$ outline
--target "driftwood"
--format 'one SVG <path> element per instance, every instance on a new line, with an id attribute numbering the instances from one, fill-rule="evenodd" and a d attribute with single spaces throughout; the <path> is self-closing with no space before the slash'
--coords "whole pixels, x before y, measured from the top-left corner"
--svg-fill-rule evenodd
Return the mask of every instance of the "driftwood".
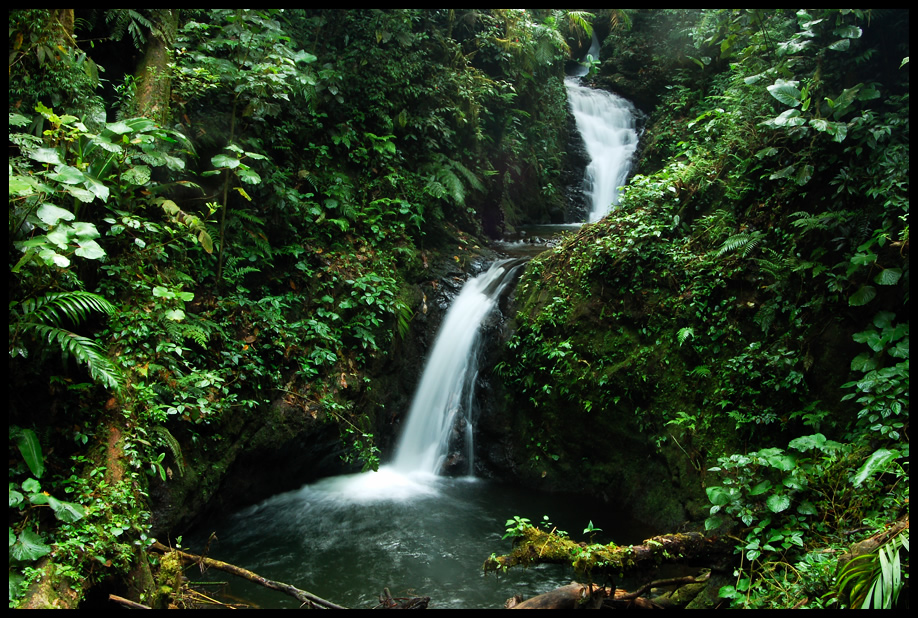
<path id="1" fill-rule="evenodd" d="M 267 579 L 255 573 L 231 564 L 166 547 L 158 542 L 152 546 L 157 550 L 178 556 L 185 564 L 195 564 L 217 569 L 243 578 L 267 588 L 280 591 L 292 596 L 305 605 L 311 608 L 336 609 L 346 609 L 346 608 L 288 584 Z"/>
<path id="2" fill-rule="evenodd" d="M 130 609 L 141 609 L 148 610 L 152 609 L 151 607 L 138 603 L 117 595 L 111 594 L 109 596 L 109 600 L 124 606 Z"/>
<path id="3" fill-rule="evenodd" d="M 659 609 L 653 602 L 622 590 L 614 590 L 610 588 L 573 582 L 572 583 L 524 601 L 512 599 L 504 606 L 509 609 L 589 609 L 614 608 Z"/>
<path id="4" fill-rule="evenodd" d="M 372 609 L 427 609 L 430 601 L 430 597 L 392 597 L 388 588 L 384 588 L 383 592 L 379 598 L 380 604 Z"/>
<path id="5" fill-rule="evenodd" d="M 641 595 L 653 588 L 677 585 L 701 584 L 707 582 L 709 573 L 698 578 L 684 577 L 653 581 L 632 592 L 606 587 L 575 582 L 526 600 L 510 599 L 504 607 L 511 609 L 592 609 L 607 608 L 662 609 L 662 606 L 651 600 L 641 598 Z"/>

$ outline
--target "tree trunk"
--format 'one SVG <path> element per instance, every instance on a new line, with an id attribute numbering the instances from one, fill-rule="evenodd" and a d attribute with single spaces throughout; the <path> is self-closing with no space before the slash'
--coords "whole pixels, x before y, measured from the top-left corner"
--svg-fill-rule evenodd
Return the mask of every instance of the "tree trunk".
<path id="1" fill-rule="evenodd" d="M 177 9 L 159 9 L 152 11 L 151 17 L 155 24 L 155 31 L 147 38 L 145 53 L 136 72 L 136 88 L 134 104 L 134 110 L 137 115 L 149 118 L 163 124 L 168 120 L 171 94 L 171 77 L 168 64 L 170 56 L 169 47 L 177 32 Z"/>

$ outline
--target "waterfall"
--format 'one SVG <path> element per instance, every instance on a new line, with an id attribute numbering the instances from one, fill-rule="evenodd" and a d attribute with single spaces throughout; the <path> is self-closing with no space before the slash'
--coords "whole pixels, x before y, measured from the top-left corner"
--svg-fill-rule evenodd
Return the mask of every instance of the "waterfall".
<path id="1" fill-rule="evenodd" d="M 517 259 L 496 261 L 489 270 L 465 283 L 446 314 L 426 363 L 421 379 L 415 392 L 391 468 L 400 473 L 439 473 L 448 455 L 452 435 L 457 432 L 465 448 L 464 455 L 471 475 L 473 463 L 471 428 L 474 415 L 474 390 L 478 372 L 478 355 L 481 344 L 480 327 L 494 309 L 503 291 L 512 280 L 522 261 Z"/>
<path id="2" fill-rule="evenodd" d="M 592 206 L 587 221 L 593 223 L 606 216 L 619 201 L 621 188 L 626 182 L 630 169 L 632 156 L 637 148 L 638 136 L 635 124 L 635 110 L 630 102 L 610 92 L 581 86 L 576 78 L 568 77 L 566 81 L 569 102 L 588 154 L 591 160 L 585 172 L 586 191 L 590 198 Z"/>

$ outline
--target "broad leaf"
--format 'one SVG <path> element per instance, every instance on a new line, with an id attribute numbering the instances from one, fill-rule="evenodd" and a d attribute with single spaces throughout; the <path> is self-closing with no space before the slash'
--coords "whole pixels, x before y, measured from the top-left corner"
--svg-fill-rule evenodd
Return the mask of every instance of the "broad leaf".
<path id="1" fill-rule="evenodd" d="M 17 437 L 17 446 L 32 474 L 37 478 L 41 478 L 44 472 L 44 461 L 39 441 L 34 431 L 30 429 L 23 429 Z"/>
<path id="2" fill-rule="evenodd" d="M 240 165 L 239 159 L 231 156 L 221 154 L 212 157 L 211 162 L 216 168 L 235 169 Z"/>
<path id="3" fill-rule="evenodd" d="M 875 298 L 877 294 L 875 287 L 865 285 L 849 297 L 848 301 L 850 306 L 861 306 L 865 305 Z"/>
<path id="4" fill-rule="evenodd" d="M 38 148 L 31 151 L 28 154 L 30 158 L 41 163 L 45 163 L 55 165 L 64 165 L 64 161 L 61 156 L 59 151 L 54 148 Z"/>
<path id="5" fill-rule="evenodd" d="M 712 487 L 707 487 L 705 490 L 711 503 L 716 506 L 722 506 L 727 504 L 732 500 L 733 492 L 717 485 Z"/>
<path id="6" fill-rule="evenodd" d="M 882 271 L 874 278 L 874 282 L 880 285 L 895 285 L 899 280 L 902 275 L 902 270 L 899 268 L 887 268 Z"/>
<path id="7" fill-rule="evenodd" d="M 45 544 L 37 534 L 29 530 L 23 530 L 19 535 L 16 543 L 10 548 L 10 552 L 15 560 L 30 562 L 50 553 L 51 547 Z"/>
<path id="8" fill-rule="evenodd" d="M 851 479 L 855 487 L 859 486 L 867 479 L 875 475 L 884 471 L 892 461 L 893 461 L 899 456 L 899 452 L 894 450 L 878 449 L 873 453 Z"/>
<path id="9" fill-rule="evenodd" d="M 772 512 L 777 513 L 782 512 L 790 506 L 791 502 L 790 497 L 784 494 L 775 494 L 766 499 L 766 505 Z"/>
<path id="10" fill-rule="evenodd" d="M 58 520 L 66 522 L 74 522 L 82 519 L 85 515 L 85 509 L 81 505 L 73 503 L 61 501 L 49 495 L 48 502 Z"/>
<path id="11" fill-rule="evenodd" d="M 797 107 L 801 102 L 801 92 L 797 87 L 798 81 L 787 81 L 779 79 L 774 84 L 767 87 L 768 92 L 775 98 L 784 104 L 793 107 Z"/>
<path id="12" fill-rule="evenodd" d="M 50 227 L 54 226 L 61 220 L 71 220 L 75 219 L 75 215 L 71 212 L 67 210 L 50 203 L 44 203 L 37 209 L 36 214 L 41 221 L 45 223 Z"/>

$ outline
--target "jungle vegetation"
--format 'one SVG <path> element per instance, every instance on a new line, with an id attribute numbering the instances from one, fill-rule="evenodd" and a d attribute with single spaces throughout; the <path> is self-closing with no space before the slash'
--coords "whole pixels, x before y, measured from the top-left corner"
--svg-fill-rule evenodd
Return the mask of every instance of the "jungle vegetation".
<path id="1" fill-rule="evenodd" d="M 379 464 L 391 425 L 389 366 L 416 344 L 432 280 L 486 252 L 487 242 L 520 224 L 563 219 L 568 118 L 563 81 L 565 62 L 580 56 L 594 31 L 605 44 L 590 79 L 633 100 L 649 114 L 638 166 L 617 212 L 571 235 L 529 264 L 516 292 L 516 329 L 497 365 L 518 475 L 536 487 L 613 491 L 665 525 L 692 524 L 735 541 L 732 583 L 714 591 L 722 603 L 754 607 L 892 606 L 908 581 L 908 180 L 909 174 L 908 11 L 853 9 L 567 11 L 563 10 L 371 10 L 17 9 L 9 12 L 9 313 L 10 607 L 78 607 L 92 589 L 119 588 L 147 605 L 164 605 L 171 592 L 148 548 L 218 498 L 223 475 L 249 451 L 269 451 L 294 435 L 331 432 L 349 464 L 370 469 Z M 865 552 L 840 560 L 853 542 L 878 538 Z M 644 468 L 660 470 L 655 487 L 638 486 Z"/>

